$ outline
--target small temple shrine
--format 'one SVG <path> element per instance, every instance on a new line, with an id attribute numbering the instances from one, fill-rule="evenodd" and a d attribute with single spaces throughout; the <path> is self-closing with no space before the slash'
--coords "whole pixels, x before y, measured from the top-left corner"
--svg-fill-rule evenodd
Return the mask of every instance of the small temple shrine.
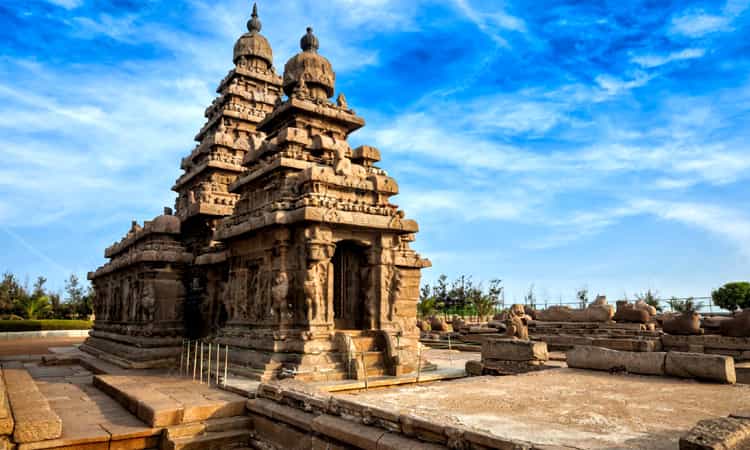
<path id="1" fill-rule="evenodd" d="M 285 377 L 313 380 L 355 379 L 370 375 L 400 375 L 417 369 L 419 331 L 415 325 L 421 269 L 431 264 L 409 247 L 419 227 L 389 200 L 399 192 L 397 182 L 378 166 L 381 151 L 371 146 L 350 147 L 347 137 L 366 123 L 349 106 L 343 94 L 335 92 L 335 73 L 329 61 L 319 53 L 320 43 L 310 27 L 300 41 L 301 51 L 285 63 L 283 77 L 276 74 L 271 46 L 261 32 L 261 25 L 255 5 L 247 29 L 234 46 L 234 67 L 217 87 L 218 96 L 205 111 L 206 122 L 195 138 L 198 144 L 181 163 L 182 174 L 172 188 L 178 193 L 175 208 L 141 226 L 134 222 L 125 237 L 104 251 L 109 262 L 88 275 L 96 292 L 94 328 L 81 349 L 124 367 L 141 368 L 174 366 L 186 339 L 201 339 L 229 346 L 229 370 L 235 374 L 263 380 Z"/>

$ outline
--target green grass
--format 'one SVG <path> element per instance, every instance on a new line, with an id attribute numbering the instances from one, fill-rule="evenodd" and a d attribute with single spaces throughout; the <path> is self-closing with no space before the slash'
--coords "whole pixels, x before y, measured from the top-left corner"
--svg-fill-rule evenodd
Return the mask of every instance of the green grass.
<path id="1" fill-rule="evenodd" d="M 0 320 L 0 332 L 36 331 L 45 330 L 77 330 L 90 329 L 92 325 L 92 321 L 80 320 Z"/>

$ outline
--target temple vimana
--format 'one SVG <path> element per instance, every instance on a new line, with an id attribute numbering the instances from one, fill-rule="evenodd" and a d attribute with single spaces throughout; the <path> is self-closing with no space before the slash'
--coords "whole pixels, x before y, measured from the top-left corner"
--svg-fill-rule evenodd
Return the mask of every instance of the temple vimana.
<path id="1" fill-rule="evenodd" d="M 179 163 L 183 172 L 172 188 L 177 194 L 175 208 L 141 225 L 134 221 L 126 235 L 104 251 L 109 262 L 88 275 L 96 291 L 94 329 L 81 349 L 125 367 L 144 368 L 175 365 L 185 339 L 207 339 L 230 347 L 230 372 L 263 380 L 284 377 L 319 380 L 362 377 L 358 349 L 366 348 L 373 367 L 379 367 L 382 374 L 395 375 L 415 371 L 418 356 L 416 314 L 421 269 L 431 264 L 410 248 L 419 226 L 389 199 L 398 193 L 398 183 L 376 164 L 382 159 L 379 149 L 364 145 L 352 149 L 346 138 L 366 123 L 347 103 L 344 93 L 335 93 L 336 75 L 330 62 L 319 53 L 319 41 L 310 27 L 300 41 L 301 51 L 286 62 L 282 76 L 274 68 L 272 47 L 261 33 L 261 24 L 255 6 L 247 30 L 234 45 L 233 67 L 217 87 L 218 96 L 205 111 L 206 122 L 196 135 L 197 146 Z"/>

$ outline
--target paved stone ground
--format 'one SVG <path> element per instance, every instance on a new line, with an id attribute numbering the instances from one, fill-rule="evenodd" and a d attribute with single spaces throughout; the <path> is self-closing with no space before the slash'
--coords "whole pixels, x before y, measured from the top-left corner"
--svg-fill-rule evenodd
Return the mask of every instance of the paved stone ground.
<path id="1" fill-rule="evenodd" d="M 86 337 L 66 337 L 64 338 L 40 338 L 30 339 L 8 340 L 0 340 L 0 356 L 35 355 L 40 355 L 53 353 L 48 349 L 51 347 L 56 347 L 69 346 L 82 343 Z"/>
<path id="2" fill-rule="evenodd" d="M 658 450 L 675 449 L 680 436 L 702 419 L 724 416 L 747 407 L 750 402 L 750 386 L 712 384 L 674 378 L 637 376 L 559 368 L 525 375 L 498 377 L 487 376 L 339 395 L 374 406 L 410 413 L 430 419 L 487 431 L 502 437 L 550 445 L 569 445 L 581 448 L 637 448 Z"/>
<path id="3" fill-rule="evenodd" d="M 161 430 L 148 427 L 115 401 L 92 385 L 92 373 L 77 365 L 44 366 L 36 362 L 28 362 L 23 364 L 35 380 L 38 388 L 47 399 L 53 409 L 63 421 L 63 434 L 59 439 L 44 441 L 29 445 L 19 447 L 19 450 L 53 448 L 63 446 L 86 446 L 85 449 L 147 448 L 156 447 Z"/>

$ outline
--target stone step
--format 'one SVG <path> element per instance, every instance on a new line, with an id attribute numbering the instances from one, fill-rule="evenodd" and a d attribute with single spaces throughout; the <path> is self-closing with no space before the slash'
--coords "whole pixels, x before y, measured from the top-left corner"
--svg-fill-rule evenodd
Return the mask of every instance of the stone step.
<path id="1" fill-rule="evenodd" d="M 21 364 L 5 363 L 3 367 L 3 376 L 5 383 L 10 407 L 15 423 L 13 430 L 13 440 L 17 443 L 26 443 L 59 438 L 62 434 L 62 421 L 56 412 L 51 407 L 47 399 L 40 391 L 28 371 Z"/>
<path id="2" fill-rule="evenodd" d="M 252 426 L 252 422 L 249 417 L 244 415 L 231 417 L 215 419 L 172 426 L 168 427 L 165 431 L 165 435 L 166 439 L 171 440 L 181 438 L 198 436 L 207 432 L 219 432 L 239 430 L 249 430 Z"/>
<path id="3" fill-rule="evenodd" d="M 249 441 L 252 435 L 252 431 L 248 429 L 244 430 L 235 430 L 208 432 L 195 436 L 182 437 L 173 439 L 166 439 L 162 446 L 162 450 L 224 450 L 241 447 L 245 447 L 249 445 Z"/>
<path id="4" fill-rule="evenodd" d="M 117 401 L 146 423 L 153 427 L 162 427 L 219 418 L 238 416 L 244 414 L 244 397 L 208 386 L 185 378 L 111 375 L 96 375 L 93 385 Z"/>

